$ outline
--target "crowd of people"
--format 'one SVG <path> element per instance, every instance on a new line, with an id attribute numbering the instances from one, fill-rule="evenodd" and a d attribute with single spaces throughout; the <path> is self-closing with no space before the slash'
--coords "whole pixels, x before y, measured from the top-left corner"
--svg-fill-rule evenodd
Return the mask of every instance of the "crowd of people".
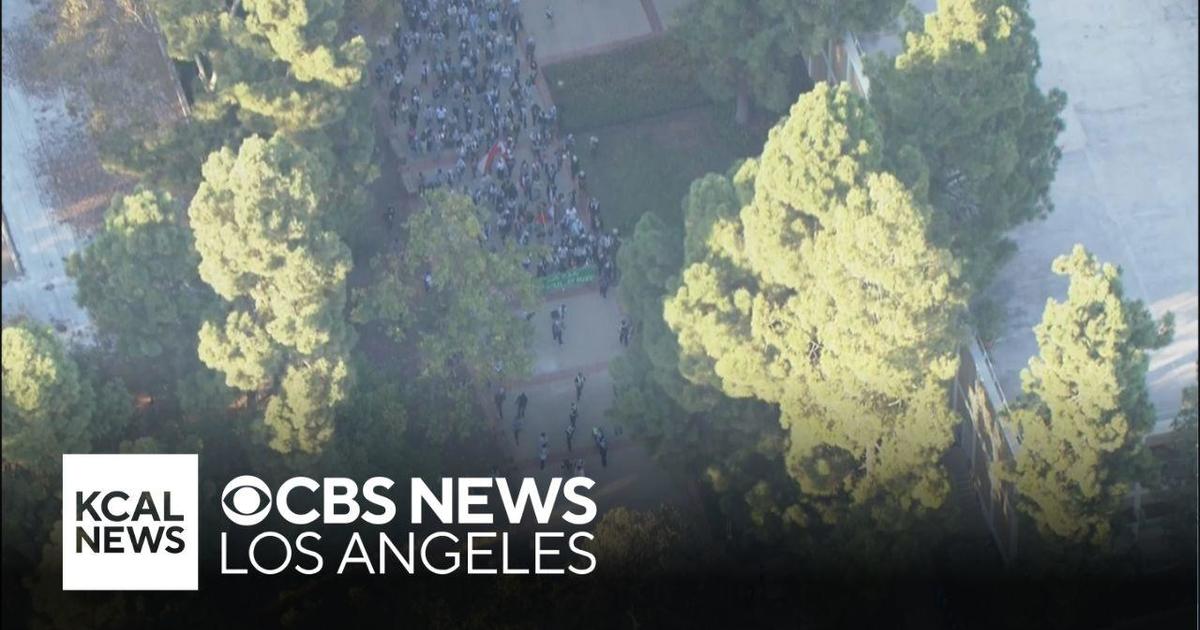
<path id="1" fill-rule="evenodd" d="M 405 22 L 396 24 L 392 36 L 376 42 L 379 54 L 372 70 L 375 85 L 388 93 L 388 109 L 395 133 L 403 135 L 409 163 L 430 164 L 428 170 L 418 168 L 417 187 L 421 191 L 444 186 L 469 195 L 480 206 L 490 209 L 492 218 L 487 225 L 487 242 L 494 246 L 511 240 L 530 249 L 524 266 L 539 277 L 594 265 L 602 294 L 616 281 L 615 255 L 620 243 L 618 231 L 604 229 L 598 198 L 590 194 L 574 135 L 559 133 L 557 107 L 543 102 L 537 86 L 536 42 L 525 33 L 519 0 L 401 0 Z M 585 144 L 593 154 L 599 150 L 599 139 L 592 135 Z"/>
<path id="2" fill-rule="evenodd" d="M 580 415 L 578 406 L 582 398 L 586 377 L 582 372 L 578 372 L 574 380 L 576 399 L 571 402 L 567 423 L 564 430 L 565 440 L 568 456 L 562 460 L 559 472 L 565 476 L 584 476 L 585 459 L 581 457 L 575 458 L 574 439 Z M 529 399 L 525 392 L 521 392 L 516 401 L 516 414 L 512 422 L 514 443 L 519 446 L 521 433 Z M 602 467 L 607 467 L 609 450 L 608 439 L 602 428 L 594 425 L 591 430 L 594 445 Z M 545 470 L 550 450 L 551 440 L 544 431 L 539 434 L 536 454 L 539 462 L 539 470 Z M 494 400 L 499 417 L 503 420 L 506 397 L 506 390 L 501 386 L 495 391 Z M 618 436 L 621 432 L 619 426 L 615 431 Z"/>
<path id="3" fill-rule="evenodd" d="M 469 196 L 477 206 L 490 211 L 483 246 L 498 247 L 511 242 L 528 252 L 523 264 L 530 273 L 540 277 L 593 266 L 603 296 L 616 281 L 616 255 L 621 244 L 618 230 L 605 228 L 598 198 L 590 192 L 580 153 L 599 154 L 600 142 L 595 135 L 577 141 L 573 134 L 560 132 L 558 111 L 538 88 L 537 45 L 524 29 L 520 0 L 399 0 L 405 16 L 389 36 L 379 39 L 372 71 L 374 86 L 385 96 L 393 135 L 420 192 L 445 187 Z M 564 431 L 567 454 L 560 467 L 563 475 L 583 475 L 585 462 L 574 440 L 586 377 L 580 372 L 575 379 L 575 394 Z M 513 439 L 519 444 L 529 398 L 521 391 L 512 420 Z M 598 426 L 590 430 L 601 467 L 608 465 L 608 438 Z M 560 346 L 566 325 L 565 304 L 552 312 L 551 331 Z M 551 441 L 543 431 L 535 448 L 540 467 L 545 470 Z M 497 415 L 503 421 L 508 397 L 503 385 L 492 391 Z M 620 342 L 628 343 L 628 323 L 622 319 Z M 395 206 L 387 210 L 388 223 L 395 221 Z M 426 289 L 432 285 L 426 273 Z"/>

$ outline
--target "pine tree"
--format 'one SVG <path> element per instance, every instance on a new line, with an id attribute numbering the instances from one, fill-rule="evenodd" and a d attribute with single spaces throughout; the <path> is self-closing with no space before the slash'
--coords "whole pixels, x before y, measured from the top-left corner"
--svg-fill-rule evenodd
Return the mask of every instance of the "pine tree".
<path id="1" fill-rule="evenodd" d="M 666 302 L 665 319 L 678 335 L 683 373 L 695 382 L 715 377 L 726 394 L 778 404 L 790 441 L 785 460 L 809 507 L 829 524 L 845 517 L 847 510 L 868 509 L 874 526 L 902 531 L 906 516 L 923 515 L 940 506 L 949 486 L 937 460 L 952 441 L 954 417 L 947 405 L 946 384 L 956 370 L 962 296 L 957 289 L 957 268 L 949 253 L 927 242 L 928 213 L 892 175 L 880 171 L 879 135 L 865 102 L 843 86 L 835 90 L 822 85 L 800 99 L 785 120 L 772 130 L 760 160 L 744 163 L 736 177 L 753 191 L 737 216 L 712 222 L 702 257 L 684 270 L 680 289 Z"/>
<path id="2" fill-rule="evenodd" d="M 77 281 L 77 301 L 88 310 L 91 320 L 100 332 L 115 339 L 118 351 L 123 356 L 137 358 L 157 358 L 169 348 L 172 354 L 194 353 L 195 333 L 206 310 L 213 306 L 216 297 L 196 272 L 199 259 L 192 241 L 192 233 L 182 222 L 170 195 L 139 188 L 132 194 L 115 198 L 106 214 L 103 231 L 80 252 L 73 254 L 67 263 L 67 273 Z"/>
<path id="3" fill-rule="evenodd" d="M 236 154 L 228 148 L 213 154 L 204 165 L 204 180 L 188 208 L 200 261 L 199 274 L 228 305 L 224 321 L 207 320 L 200 331 L 199 355 L 206 365 L 225 374 L 228 386 L 249 391 L 276 392 L 277 399 L 268 403 L 267 422 L 273 431 L 272 446 L 282 451 L 316 452 L 331 435 L 335 405 L 343 398 L 349 377 L 346 359 L 355 337 L 346 319 L 347 278 L 352 264 L 349 251 L 329 226 L 331 209 L 325 185 L 329 177 L 318 158 L 281 135 L 266 141 L 254 136 L 246 140 Z"/>
<path id="4" fill-rule="evenodd" d="M 1155 414 L 1144 382 L 1148 366 L 1147 350 L 1163 346 L 1171 337 L 1171 317 L 1156 322 L 1142 303 L 1125 298 L 1118 267 L 1101 262 L 1077 244 L 1070 254 L 1058 257 L 1053 264 L 1054 273 L 1070 278 L 1066 301 L 1048 300 L 1041 323 L 1034 330 L 1040 350 L 1021 374 L 1024 398 L 1012 416 L 1022 441 L 1012 475 L 1021 498 L 1020 506 L 1051 541 L 1071 545 L 1082 544 L 1102 547 L 1112 542 L 1113 520 L 1120 503 L 1139 479 L 1143 479 L 1152 465 L 1141 438 L 1154 426 Z"/>
<path id="5" fill-rule="evenodd" d="M 943 0 L 925 22 L 906 35 L 904 51 L 892 61 L 881 59 L 870 62 L 871 98 L 885 138 L 888 166 L 933 205 L 931 230 L 936 243 L 948 248 L 964 264 L 964 278 L 975 290 L 983 287 L 1014 247 L 1004 236 L 1016 225 L 1044 215 L 1052 209 L 1048 191 L 1061 153 L 1055 143 L 1063 123 L 1057 118 L 1065 105 L 1065 94 L 1056 89 L 1045 94 L 1034 81 L 1041 62 L 1025 0 Z"/>
<path id="6" fill-rule="evenodd" d="M 872 31 L 891 22 L 904 5 L 903 0 L 823 0 L 804 2 L 780 2 L 772 0 L 696 0 L 682 9 L 678 21 L 678 31 L 693 55 L 703 63 L 708 75 L 702 82 L 719 100 L 737 99 L 737 121 L 745 122 L 751 96 L 763 107 L 775 112 L 785 112 L 799 93 L 799 77 L 803 71 L 802 55 L 815 54 L 847 31 Z"/>

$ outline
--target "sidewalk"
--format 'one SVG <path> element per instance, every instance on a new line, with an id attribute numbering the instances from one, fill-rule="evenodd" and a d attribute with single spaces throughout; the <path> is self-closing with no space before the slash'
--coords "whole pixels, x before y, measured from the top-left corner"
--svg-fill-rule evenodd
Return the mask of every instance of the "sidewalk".
<path id="1" fill-rule="evenodd" d="M 597 483 L 591 494 L 601 512 L 619 506 L 648 510 L 666 503 L 685 509 L 691 501 L 689 489 L 669 476 L 627 432 L 617 436 L 618 428 L 605 416 L 615 396 L 607 364 L 622 352 L 618 332 L 621 313 L 614 294 L 606 300 L 593 292 L 549 299 L 540 307 L 534 319 L 536 329 L 533 349 L 535 356 L 533 375 L 525 381 L 508 384 L 503 420 L 498 419 L 490 391 L 486 402 L 499 444 L 514 463 L 513 476 L 532 476 L 542 482 L 561 475 L 561 462 L 568 457 L 573 463 L 567 477 L 574 474 L 574 461 L 582 457 L 585 463 L 585 474 Z M 565 429 L 569 424 L 570 403 L 575 401 L 574 377 L 581 371 L 587 378 L 578 404 L 579 412 L 571 451 L 567 449 Z M 562 347 L 551 340 L 549 312 L 563 302 L 567 305 L 567 324 Z M 514 442 L 512 421 L 516 413 L 516 399 L 524 391 L 529 401 L 518 444 Z M 601 427 L 608 441 L 608 467 L 603 467 L 592 437 L 592 427 Z M 549 454 L 545 469 L 540 470 L 538 457 L 539 435 L 546 432 Z"/>

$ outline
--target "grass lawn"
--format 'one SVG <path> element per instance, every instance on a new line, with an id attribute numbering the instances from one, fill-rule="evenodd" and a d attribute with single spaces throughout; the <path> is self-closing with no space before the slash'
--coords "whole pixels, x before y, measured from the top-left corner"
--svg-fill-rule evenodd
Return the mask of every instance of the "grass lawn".
<path id="1" fill-rule="evenodd" d="M 735 127 L 729 109 L 707 106 L 678 111 L 633 122 L 576 133 L 578 146 L 587 147 L 587 136 L 595 134 L 601 141 L 598 156 L 581 155 L 589 189 L 596 192 L 606 226 L 619 228 L 622 235 L 630 235 L 636 222 L 644 212 L 656 212 L 673 224 L 681 221 L 681 203 L 692 181 L 709 172 L 726 172 L 736 160 L 760 153 L 765 139 L 766 128 L 748 130 Z"/>
<path id="2" fill-rule="evenodd" d="M 708 99 L 697 80 L 697 68 L 680 43 L 672 37 L 656 37 L 603 54 L 570 60 L 544 67 L 544 73 L 555 103 L 559 109 L 562 130 L 572 132 L 597 128 L 706 104 Z"/>

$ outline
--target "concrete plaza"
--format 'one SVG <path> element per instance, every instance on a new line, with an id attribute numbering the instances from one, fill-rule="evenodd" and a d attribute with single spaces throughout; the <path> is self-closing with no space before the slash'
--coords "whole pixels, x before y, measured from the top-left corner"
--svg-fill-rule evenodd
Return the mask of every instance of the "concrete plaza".
<path id="1" fill-rule="evenodd" d="M 1046 220 L 1023 225 L 1011 235 L 1020 248 L 990 291 L 1006 310 L 1006 331 L 991 350 L 1001 383 L 1011 400 L 1020 392 L 1019 372 L 1038 350 L 1032 329 L 1040 320 L 1047 298 L 1064 299 L 1068 283 L 1050 271 L 1051 260 L 1081 243 L 1102 259 L 1122 266 L 1127 296 L 1145 301 L 1156 317 L 1172 311 L 1177 322 L 1174 342 L 1152 355 L 1148 383 L 1163 431 L 1179 407 L 1181 389 L 1195 381 L 1197 354 L 1197 6 L 1195 0 L 1078 0 L 1031 3 L 1044 66 L 1039 76 L 1043 88 L 1060 87 L 1068 93 L 1067 130 L 1059 140 L 1064 153 L 1051 194 L 1056 208 Z"/>

